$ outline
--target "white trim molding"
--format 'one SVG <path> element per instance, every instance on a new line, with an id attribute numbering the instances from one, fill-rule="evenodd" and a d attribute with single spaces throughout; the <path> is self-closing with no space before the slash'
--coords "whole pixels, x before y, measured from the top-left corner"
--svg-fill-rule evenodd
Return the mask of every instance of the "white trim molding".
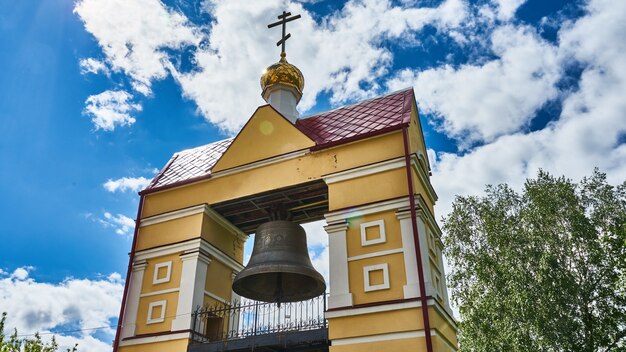
<path id="1" fill-rule="evenodd" d="M 169 334 L 154 336 L 149 336 L 129 339 L 125 339 L 119 342 L 119 346 L 128 346 L 161 342 L 191 338 L 191 333 L 187 332 L 174 332 Z"/>
<path id="2" fill-rule="evenodd" d="M 360 224 L 361 242 L 362 246 L 366 246 L 378 244 L 386 242 L 386 236 L 384 220 L 383 219 Z M 367 235 L 367 228 L 372 227 L 379 227 L 379 237 L 374 239 L 368 240 Z"/>
<path id="3" fill-rule="evenodd" d="M 154 271 L 153 280 L 152 284 L 155 285 L 169 282 L 171 280 L 172 262 L 173 261 L 168 261 L 166 262 L 156 263 L 154 267 Z M 161 278 L 159 278 L 159 270 L 162 268 L 166 268 L 166 273 L 165 277 Z"/>
<path id="4" fill-rule="evenodd" d="M 322 176 L 322 178 L 327 184 L 331 184 L 348 180 L 361 177 L 396 169 L 406 167 L 404 156 L 399 158 L 397 158 L 376 163 L 359 167 Z"/>
<path id="5" fill-rule="evenodd" d="M 215 211 L 207 204 L 202 204 L 194 206 L 186 208 L 155 215 L 140 220 L 140 227 L 150 226 L 156 224 L 181 218 L 199 214 L 204 214 L 208 216 L 230 232 L 230 233 L 234 235 L 239 239 L 243 241 L 247 240 L 248 236 L 238 228 L 231 223 L 225 218 Z"/>
<path id="6" fill-rule="evenodd" d="M 167 305 L 167 301 L 165 300 L 159 300 L 161 301 L 157 301 L 149 303 L 147 318 L 147 320 L 146 324 L 151 324 L 164 322 L 165 318 L 165 314 Z M 161 307 L 160 317 L 153 317 L 153 310 L 157 307 Z"/>
<path id="7" fill-rule="evenodd" d="M 410 331 L 389 333 L 383 334 L 354 337 L 335 339 L 332 340 L 332 345 L 335 346 L 356 344 L 365 343 L 379 342 L 384 341 L 405 339 L 414 338 L 425 337 L 425 330 L 416 330 L 414 331 Z"/>
<path id="8" fill-rule="evenodd" d="M 257 161 L 223 170 L 212 173 L 211 176 L 212 178 L 216 178 L 225 176 L 261 167 L 267 166 L 281 162 L 302 157 L 309 153 L 309 148 L 304 149 L 273 157 Z"/>
<path id="9" fill-rule="evenodd" d="M 416 308 L 421 307 L 421 301 L 413 301 L 387 304 L 376 306 L 344 309 L 335 311 L 330 311 L 326 312 L 325 317 L 329 319 L 345 317 L 368 314 L 383 312 L 406 309 Z"/>
<path id="10" fill-rule="evenodd" d="M 172 289 L 167 289 L 163 290 L 150 292 L 144 293 L 142 293 L 139 297 L 143 298 L 144 297 L 148 297 L 163 294 L 165 294 L 177 292 L 179 291 L 179 288 L 170 288 Z"/>
<path id="11" fill-rule="evenodd" d="M 364 284 L 364 291 L 367 292 L 388 289 L 390 288 L 389 276 L 388 263 L 382 263 L 384 264 L 379 264 L 368 266 L 363 266 Z M 383 283 L 374 285 L 371 285 L 370 280 L 370 273 L 376 271 L 382 271 L 383 279 Z"/>
<path id="12" fill-rule="evenodd" d="M 231 302 L 216 295 L 210 292 L 205 290 L 204 293 L 204 295 L 214 299 L 222 303 L 226 304 L 230 304 Z"/>
<path id="13" fill-rule="evenodd" d="M 361 206 L 353 207 L 344 210 L 340 210 L 325 214 L 326 222 L 329 224 L 344 221 L 349 218 L 382 212 L 390 210 L 396 210 L 400 208 L 408 207 L 410 206 L 409 197 L 405 197 L 389 200 Z"/>
<path id="14" fill-rule="evenodd" d="M 349 257 L 347 259 L 350 263 L 350 261 L 354 261 L 371 258 L 393 254 L 401 253 L 405 252 L 403 248 L 397 248 L 395 249 L 381 251 L 360 255 Z"/>

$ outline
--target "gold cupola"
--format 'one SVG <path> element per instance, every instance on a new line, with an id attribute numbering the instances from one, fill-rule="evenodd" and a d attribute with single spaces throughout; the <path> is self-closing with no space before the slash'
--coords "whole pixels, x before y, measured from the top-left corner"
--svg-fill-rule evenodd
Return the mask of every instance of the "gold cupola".
<path id="1" fill-rule="evenodd" d="M 279 83 L 287 85 L 296 88 L 301 96 L 304 86 L 304 77 L 301 71 L 294 65 L 287 62 L 286 57 L 286 53 L 282 52 L 280 60 L 276 63 L 268 67 L 264 70 L 260 81 L 263 94 L 273 85 Z"/>
<path id="2" fill-rule="evenodd" d="M 294 124 L 299 115 L 296 108 L 297 103 L 301 100 L 304 84 L 304 77 L 301 71 L 295 66 L 287 62 L 285 52 L 281 52 L 279 61 L 264 70 L 260 80 L 263 99 L 271 105 Z"/>

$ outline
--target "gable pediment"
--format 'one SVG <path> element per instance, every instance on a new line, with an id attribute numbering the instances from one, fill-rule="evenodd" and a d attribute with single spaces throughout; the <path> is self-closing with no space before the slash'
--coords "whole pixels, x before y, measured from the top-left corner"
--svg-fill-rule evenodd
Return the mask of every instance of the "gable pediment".
<path id="1" fill-rule="evenodd" d="M 258 108 L 239 133 L 235 139 L 213 168 L 212 172 L 220 171 L 281 155 L 309 148 L 315 145 L 315 142 L 299 130 L 289 121 L 269 105 L 265 105 Z"/>

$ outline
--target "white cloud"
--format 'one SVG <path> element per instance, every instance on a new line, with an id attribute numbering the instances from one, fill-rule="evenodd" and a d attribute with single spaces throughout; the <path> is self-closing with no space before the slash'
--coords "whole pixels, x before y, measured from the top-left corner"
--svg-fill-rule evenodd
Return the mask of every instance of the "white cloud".
<path id="1" fill-rule="evenodd" d="M 560 67 L 558 63 L 556 48 L 542 40 L 531 28 L 508 26 L 496 28 L 491 36 L 491 49 L 498 58 L 480 65 L 463 65 L 457 68 L 447 65 L 419 72 L 411 69 L 400 71 L 388 84 L 391 90 L 414 85 L 418 101 L 423 112 L 429 113 L 438 118 L 442 130 L 449 136 L 457 139 L 461 148 L 466 148 L 475 142 L 492 141 L 498 137 L 525 128 L 543 105 L 548 101 L 557 97 L 558 91 L 555 85 L 560 77 Z"/>
<path id="2" fill-rule="evenodd" d="M 324 277 L 327 287 L 327 291 L 329 291 L 329 249 L 327 245 L 320 250 L 316 251 L 310 251 L 309 254 L 313 265 L 316 270 Z"/>
<path id="3" fill-rule="evenodd" d="M 565 95 L 561 114 L 557 120 L 550 123 L 544 129 L 530 133 L 521 132 L 497 138 L 493 142 L 477 148 L 463 155 L 441 152 L 433 166 L 433 183 L 440 197 L 438 212 L 444 215 L 449 212 L 454 195 L 481 194 L 486 183 L 495 184 L 506 182 L 518 189 L 527 177 L 536 177 L 536 172 L 540 167 L 557 175 L 565 175 L 576 180 L 591 173 L 596 166 L 606 173 L 612 183 L 622 183 L 626 178 L 626 143 L 622 140 L 626 132 L 626 120 L 624 116 L 626 105 L 623 95 L 626 90 L 626 44 L 622 38 L 626 25 L 622 19 L 626 11 L 626 4 L 603 0 L 592 0 L 587 6 L 588 14 L 561 30 L 559 34 L 560 41 L 558 51 L 561 66 L 575 61 L 585 66 L 578 89 Z M 471 175 L 471 177 L 459 177 L 459 175 Z"/>
<path id="4" fill-rule="evenodd" d="M 123 72 L 129 76 L 133 82 L 133 88 L 143 95 L 150 95 L 152 81 L 165 78 L 167 73 L 164 63 L 169 58 L 164 49 L 179 49 L 188 45 L 195 45 L 199 43 L 199 38 L 194 27 L 189 24 L 185 16 L 169 9 L 159 0 L 81 0 L 76 3 L 74 11 L 84 23 L 85 29 L 96 38 L 105 55 L 107 63 L 113 71 Z"/>
<path id="5" fill-rule="evenodd" d="M 13 273 L 10 275 L 10 279 L 14 279 L 19 281 L 23 281 L 27 279 L 29 275 L 29 271 L 33 270 L 35 268 L 28 266 L 26 267 L 22 267 L 15 269 Z"/>
<path id="6" fill-rule="evenodd" d="M 310 14 L 299 4 L 293 3 L 286 5 L 292 13 L 300 13 L 303 19 L 290 23 L 289 30 L 295 37 L 287 43 L 287 59 L 302 70 L 306 81 L 303 98 L 299 105 L 301 112 L 314 107 L 317 95 L 323 91 L 331 92 L 331 102 L 338 104 L 353 99 L 364 99 L 376 94 L 379 88 L 378 79 L 389 71 L 392 60 L 392 53 L 379 44 L 386 38 L 401 38 L 409 43 L 413 41 L 413 35 L 429 23 L 443 29 L 458 26 L 466 14 L 463 2 L 459 0 L 448 0 L 437 8 L 404 8 L 393 6 L 388 0 L 348 1 L 341 12 L 329 16 L 321 23 L 315 22 Z M 285 7 L 282 0 L 272 0 L 252 3 L 243 1 L 214 1 L 212 9 L 216 20 L 211 28 L 207 47 L 196 52 L 196 63 L 198 70 L 190 73 L 183 73 L 170 69 L 183 88 L 185 96 L 195 101 L 201 113 L 211 122 L 228 131 L 234 132 L 247 120 L 256 107 L 262 103 L 258 82 L 261 70 L 278 59 L 278 50 L 273 48 L 278 32 L 265 30 L 265 24 L 275 20 L 276 9 Z M 256 24 L 263 30 L 250 30 L 251 23 Z"/>
<path id="7" fill-rule="evenodd" d="M 121 214 L 113 215 L 109 212 L 105 212 L 103 221 L 107 223 L 111 226 L 115 228 L 118 235 L 129 235 L 132 230 L 133 232 L 135 225 L 135 221 L 130 218 L 126 216 Z"/>
<path id="8" fill-rule="evenodd" d="M 300 108 L 303 112 L 314 106 L 317 95 L 325 90 L 331 93 L 331 101 L 338 104 L 353 99 L 367 98 L 380 92 L 378 81 L 391 67 L 392 53 L 380 45 L 384 39 L 400 39 L 408 45 L 417 44 L 416 34 L 428 23 L 443 31 L 460 26 L 466 15 L 466 4 L 461 0 L 446 0 L 438 8 L 416 8 L 395 6 L 388 0 L 348 1 L 340 12 L 329 16 L 321 22 L 316 22 L 300 3 L 281 0 L 250 1 L 231 1 L 217 0 L 205 3 L 205 7 L 210 10 L 214 21 L 206 28 L 191 25 L 183 15 L 166 8 L 164 4 L 156 0 L 127 1 L 83 0 L 77 3 L 75 10 L 103 49 L 107 63 L 112 69 L 123 72 L 131 78 L 133 89 L 144 94 L 149 94 L 152 81 L 165 78 L 169 70 L 180 84 L 184 95 L 196 103 L 199 111 L 208 121 L 231 133 L 237 131 L 258 105 L 263 104 L 258 81 L 263 68 L 277 61 L 279 52 L 274 45 L 279 32 L 265 29 L 266 24 L 274 21 L 278 9 L 289 8 L 291 12 L 302 14 L 301 20 L 290 23 L 289 31 L 295 36 L 287 44 L 288 60 L 302 69 L 307 82 Z M 164 49 L 180 49 L 184 47 L 194 47 L 194 71 L 184 72 L 177 68 L 175 54 L 166 53 Z"/>
<path id="9" fill-rule="evenodd" d="M 98 217 L 91 213 L 85 214 L 85 218 L 89 219 L 100 224 L 106 228 L 113 228 L 116 234 L 125 236 L 130 234 L 134 231 L 135 225 L 135 221 L 127 216 L 120 214 L 114 215 L 109 212 L 104 212 L 102 218 Z"/>
<path id="10" fill-rule="evenodd" d="M 124 177 L 114 180 L 110 179 L 102 185 L 109 192 L 114 193 L 118 191 L 120 192 L 124 192 L 129 190 L 135 192 L 142 190 L 147 187 L 151 180 L 147 178 L 143 177 Z"/>
<path id="11" fill-rule="evenodd" d="M 55 334 L 61 350 L 72 347 L 75 343 L 79 343 L 79 351 L 102 352 L 111 351 L 110 342 L 114 337 L 115 329 L 111 327 L 111 319 L 116 319 L 118 314 L 123 290 L 123 283 L 119 278 L 119 274 L 113 276 L 119 280 L 103 279 L 91 280 L 85 279 L 67 278 L 59 283 L 42 283 L 28 277 L 28 273 L 33 267 L 16 268 L 10 277 L 0 278 L 0 312 L 8 312 L 6 331 L 11 331 L 17 327 L 19 335 L 28 335 L 38 332 L 43 333 L 44 340 L 48 340 L 52 337 L 51 330 L 64 331 L 64 326 L 72 325 L 71 330 L 96 328 L 107 327 L 102 329 L 81 331 L 70 336 L 61 333 Z M 93 337 L 96 333 L 107 337 L 107 341 L 102 341 Z"/>
<path id="12" fill-rule="evenodd" d="M 517 10 L 526 0 L 496 0 L 492 1 L 496 4 L 497 10 L 497 15 L 498 19 L 505 21 L 509 20 L 514 17 Z"/>
<path id="13" fill-rule="evenodd" d="M 99 60 L 92 58 L 88 58 L 86 59 L 82 59 L 79 61 L 80 69 L 81 74 L 86 74 L 91 73 L 96 74 L 101 72 L 105 74 L 105 75 L 109 75 L 109 71 L 105 63 Z"/>
<path id="14" fill-rule="evenodd" d="M 96 129 L 101 129 L 107 131 L 113 131 L 116 126 L 128 126 L 132 124 L 137 120 L 129 114 L 133 112 L 142 110 L 141 105 L 129 101 L 134 97 L 126 91 L 118 90 L 108 90 L 96 95 L 89 96 L 85 103 L 85 108 L 84 113 L 90 116 Z"/>

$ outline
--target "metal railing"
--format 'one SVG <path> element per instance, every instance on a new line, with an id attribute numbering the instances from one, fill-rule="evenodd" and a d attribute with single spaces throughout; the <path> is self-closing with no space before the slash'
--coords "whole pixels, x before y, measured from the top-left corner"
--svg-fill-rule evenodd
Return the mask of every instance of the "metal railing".
<path id="1" fill-rule="evenodd" d="M 243 298 L 230 304 L 220 304 L 209 306 L 200 307 L 192 314 L 193 326 L 193 340 L 197 342 L 208 342 L 238 339 L 266 334 L 293 331 L 302 331 L 326 328 L 327 324 L 325 316 L 327 293 L 305 301 L 283 303 L 281 304 L 260 302 Z"/>

